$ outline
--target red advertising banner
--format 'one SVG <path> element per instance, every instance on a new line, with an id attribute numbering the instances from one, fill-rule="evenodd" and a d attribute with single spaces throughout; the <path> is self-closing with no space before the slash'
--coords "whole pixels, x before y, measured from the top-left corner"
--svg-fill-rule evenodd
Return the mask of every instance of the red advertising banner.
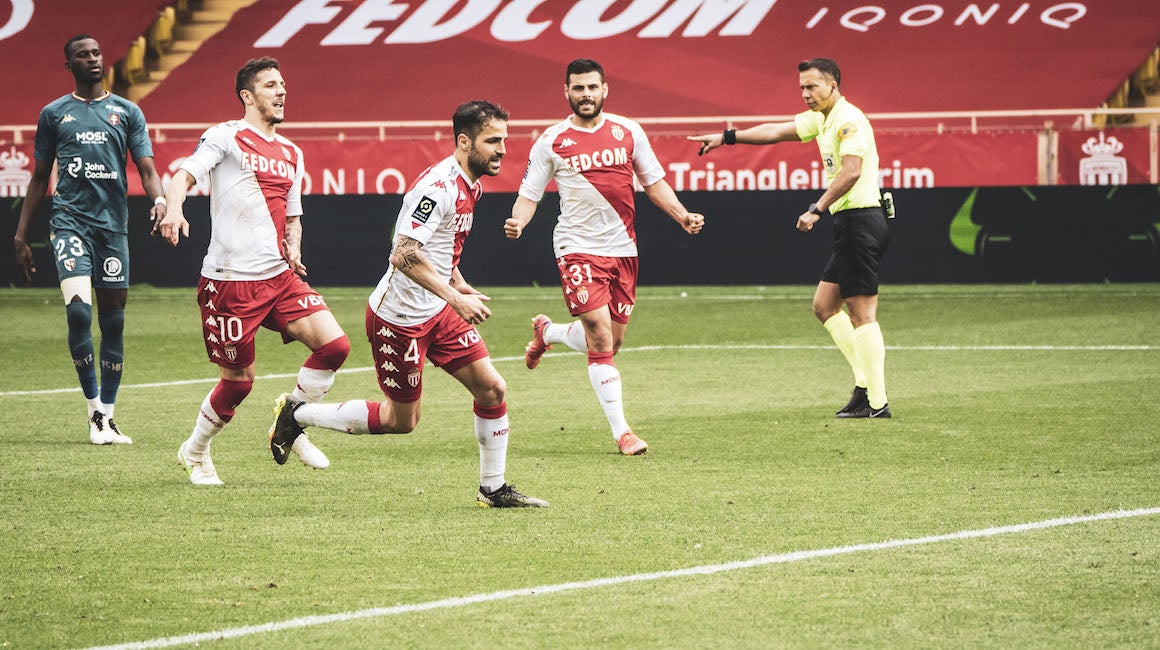
<path id="1" fill-rule="evenodd" d="M 1144 184 L 1150 182 L 1153 153 L 1151 149 L 1149 131 L 1142 129 L 1109 129 L 1098 131 L 1073 131 L 1060 133 L 1058 147 L 1058 183 L 1070 185 L 1105 185 Z"/>
<path id="2" fill-rule="evenodd" d="M 886 189 L 965 186 L 1035 185 L 1037 176 L 1037 136 L 1036 132 L 1003 134 L 895 134 L 879 138 L 880 184 Z M 817 147 L 815 143 L 782 143 L 775 145 L 722 147 L 700 158 L 697 146 L 682 135 L 665 134 L 649 138 L 667 172 L 666 179 L 676 191 L 712 191 L 824 189 L 825 183 Z M 307 171 L 304 192 L 321 195 L 402 193 L 425 168 L 451 154 L 451 140 L 426 138 L 411 140 L 295 140 L 303 150 Z M 0 198 L 24 195 L 32 168 L 32 146 L 28 144 L 0 149 Z M 526 135 L 509 139 L 501 174 L 483 181 L 486 192 L 517 192 L 533 140 Z M 196 145 L 194 139 L 154 142 L 155 164 L 166 184 Z M 127 175 L 130 195 L 143 194 L 135 167 L 130 165 Z M 1147 132 L 1130 140 L 1134 147 L 1141 138 L 1146 152 Z M 204 193 L 204 187 L 194 186 L 192 194 Z M 1147 159 L 1143 159 L 1143 170 L 1146 183 Z"/>

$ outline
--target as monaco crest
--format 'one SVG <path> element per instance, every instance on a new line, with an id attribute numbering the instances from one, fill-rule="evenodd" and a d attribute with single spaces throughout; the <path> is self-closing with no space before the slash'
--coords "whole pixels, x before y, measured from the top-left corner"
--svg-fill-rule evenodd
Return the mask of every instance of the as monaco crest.
<path id="1" fill-rule="evenodd" d="M 618 125 L 614 124 L 611 128 L 610 132 L 614 138 L 618 141 L 622 141 L 624 136 L 624 132 L 622 128 Z"/>
<path id="2" fill-rule="evenodd" d="M 580 287 L 576 293 L 576 297 L 578 301 L 581 305 L 585 305 L 589 297 L 589 294 L 586 287 Z"/>
<path id="3" fill-rule="evenodd" d="M 418 372 L 408 373 L 408 382 L 410 386 L 414 388 L 418 386 L 421 379 L 421 373 Z"/>
<path id="4" fill-rule="evenodd" d="M 224 353 L 226 358 L 231 362 L 236 361 L 237 357 L 237 350 L 236 346 L 230 345 L 224 347 Z"/>

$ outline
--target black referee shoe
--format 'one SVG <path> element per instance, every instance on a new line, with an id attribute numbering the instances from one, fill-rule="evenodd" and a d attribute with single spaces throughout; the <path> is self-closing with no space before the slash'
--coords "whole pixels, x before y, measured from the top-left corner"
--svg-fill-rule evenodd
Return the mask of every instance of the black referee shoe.
<path id="1" fill-rule="evenodd" d="M 863 409 L 869 409 L 869 405 L 866 388 L 855 386 L 849 401 L 842 409 L 836 412 L 836 417 L 840 418 L 863 417 L 868 417 L 868 415 L 853 415 Z"/>

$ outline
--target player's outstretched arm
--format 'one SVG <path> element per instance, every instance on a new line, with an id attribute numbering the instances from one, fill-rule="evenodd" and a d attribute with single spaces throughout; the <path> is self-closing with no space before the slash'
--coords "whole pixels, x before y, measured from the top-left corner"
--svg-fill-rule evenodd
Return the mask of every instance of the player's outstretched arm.
<path id="1" fill-rule="evenodd" d="M 534 216 L 537 207 L 536 203 L 522 196 L 518 196 L 512 210 L 512 216 L 505 221 L 504 228 L 507 238 L 514 240 L 520 238 L 524 229 Z"/>
<path id="2" fill-rule="evenodd" d="M 478 293 L 462 293 L 443 280 L 421 251 L 423 245 L 418 241 L 404 235 L 398 235 L 391 253 L 390 261 L 393 266 L 425 289 L 447 302 L 465 322 L 473 324 L 481 323 L 492 314 L 483 302 L 491 300 L 488 296 Z"/>
<path id="3" fill-rule="evenodd" d="M 695 235 L 700 233 L 704 225 L 704 218 L 702 214 L 689 212 L 682 204 L 669 184 L 662 179 L 644 188 L 646 194 L 651 201 L 679 224 L 687 233 Z"/>
<path id="4" fill-rule="evenodd" d="M 52 161 L 36 160 L 32 174 L 21 209 L 20 215 L 14 238 L 14 246 L 15 258 L 26 284 L 31 284 L 31 276 L 36 270 L 31 250 L 27 242 L 27 231 L 38 211 L 40 203 L 47 192 L 52 165 Z"/>
<path id="5" fill-rule="evenodd" d="M 170 181 L 168 192 L 166 196 L 167 204 L 166 212 L 160 224 L 159 229 L 161 236 L 173 246 L 177 246 L 181 235 L 188 237 L 189 231 L 189 225 L 183 215 L 183 204 L 189 190 L 195 182 L 193 176 L 183 169 L 179 169 Z"/>

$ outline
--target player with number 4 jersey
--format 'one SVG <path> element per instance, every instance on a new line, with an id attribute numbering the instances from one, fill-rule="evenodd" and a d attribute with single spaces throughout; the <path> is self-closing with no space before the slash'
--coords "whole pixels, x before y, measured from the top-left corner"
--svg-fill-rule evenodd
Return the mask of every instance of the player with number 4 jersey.
<path id="1" fill-rule="evenodd" d="M 486 297 L 466 282 L 458 268 L 463 245 L 473 225 L 476 202 L 482 194 L 481 177 L 498 175 L 506 149 L 508 114 L 496 104 L 478 100 L 459 105 L 452 120 L 456 139 L 454 154 L 424 171 L 406 193 L 395 226 L 395 240 L 387 269 L 370 297 L 366 313 L 366 326 L 379 386 L 387 399 L 380 403 L 358 400 L 335 404 L 305 404 L 290 398 L 276 404 L 274 443 L 287 444 L 299 437 L 304 427 L 315 426 L 356 434 L 410 433 L 420 420 L 423 368 L 427 359 L 462 383 L 473 396 L 474 430 L 480 452 L 480 480 L 477 503 L 480 507 L 547 507 L 545 501 L 519 493 L 505 479 L 509 427 L 505 383 L 492 364 L 487 349 L 475 326 L 491 316 Z"/>
<path id="2" fill-rule="evenodd" d="M 624 415 L 620 374 L 612 359 L 621 345 L 634 306 L 638 267 L 635 226 L 635 179 L 639 181 L 649 199 L 691 235 L 700 233 L 705 217 L 687 210 L 664 179 L 664 172 L 643 130 L 636 122 L 601 110 L 609 89 L 599 62 L 581 58 L 567 65 L 565 93 L 574 115 L 547 130 L 532 147 L 527 172 L 510 218 L 505 223 L 506 237 L 517 240 L 532 218 L 549 181 L 555 179 L 560 195 L 560 211 L 553 241 L 562 290 L 570 314 L 579 319 L 567 324 L 555 324 L 544 313 L 533 317 L 533 336 L 524 353 L 528 369 L 536 369 L 545 351 L 558 342 L 588 355 L 588 377 L 609 423 L 615 443 L 625 456 L 645 453 L 649 446 L 631 430 Z"/>

